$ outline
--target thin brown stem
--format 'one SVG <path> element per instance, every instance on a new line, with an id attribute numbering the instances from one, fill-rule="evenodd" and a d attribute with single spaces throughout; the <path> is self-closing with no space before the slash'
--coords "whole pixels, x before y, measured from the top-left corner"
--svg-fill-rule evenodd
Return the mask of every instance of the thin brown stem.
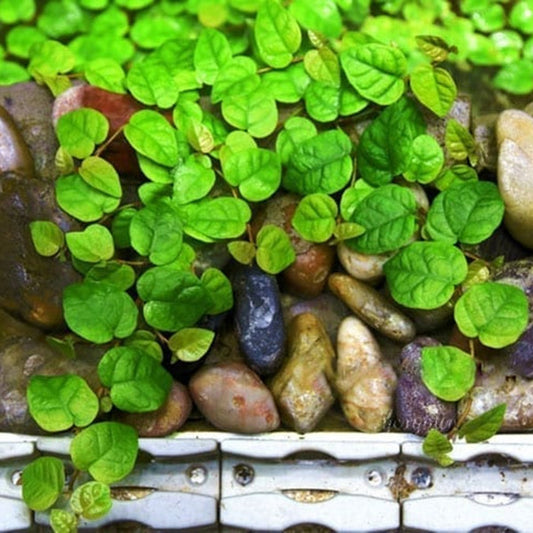
<path id="1" fill-rule="evenodd" d="M 117 129 L 106 141 L 106 142 L 99 146 L 97 150 L 95 151 L 94 156 L 100 156 L 100 154 L 104 152 L 111 143 L 117 138 L 119 134 L 121 134 L 125 126 L 126 125 L 123 125 Z"/>

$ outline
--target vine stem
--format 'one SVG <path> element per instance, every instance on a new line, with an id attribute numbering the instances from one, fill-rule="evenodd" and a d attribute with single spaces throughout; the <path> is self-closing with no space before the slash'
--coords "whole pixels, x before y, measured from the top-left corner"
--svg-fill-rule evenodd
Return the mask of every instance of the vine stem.
<path id="1" fill-rule="evenodd" d="M 99 146 L 97 150 L 95 151 L 94 156 L 100 156 L 101 153 L 105 151 L 110 144 L 117 138 L 119 134 L 121 134 L 124 129 L 125 125 L 121 125 L 106 141 L 106 142 Z"/>

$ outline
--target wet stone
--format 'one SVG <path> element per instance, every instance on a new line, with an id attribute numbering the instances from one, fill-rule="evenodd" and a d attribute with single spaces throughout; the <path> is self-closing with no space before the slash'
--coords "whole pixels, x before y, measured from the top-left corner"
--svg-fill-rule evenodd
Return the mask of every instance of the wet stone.
<path id="1" fill-rule="evenodd" d="M 5 108 L 0 106 L 0 175 L 9 172 L 17 175 L 29 177 L 34 177 L 34 163 L 25 141 L 12 118 Z"/>
<path id="2" fill-rule="evenodd" d="M 77 374 L 84 378 L 92 389 L 96 392 L 101 385 L 98 380 L 96 368 L 100 358 L 106 349 L 101 346 L 84 345 L 77 348 L 78 357 L 74 359 L 69 359 L 61 355 L 52 349 L 42 335 L 33 337 L 17 337 L 0 342 L 0 431 L 31 434 L 42 434 L 43 432 L 32 419 L 29 413 L 26 400 L 26 389 L 30 378 L 34 375 L 59 375 L 67 373 Z"/>
<path id="3" fill-rule="evenodd" d="M 59 210 L 56 205 L 52 183 L 29 178 L 23 179 L 5 175 L 0 178 L 0 244 L 3 250 L 0 260 L 0 269 L 4 274 L 0 278 L 0 306 L 12 314 L 36 326 L 46 329 L 60 328 L 64 325 L 62 310 L 62 292 L 66 286 L 81 279 L 68 262 L 63 262 L 56 258 L 43 257 L 36 252 L 31 237 L 29 225 L 32 220 L 51 220 L 67 231 L 76 227 L 72 220 Z"/>
<path id="4" fill-rule="evenodd" d="M 505 351 L 508 355 L 508 362 L 510 369 L 518 375 L 528 379 L 533 379 L 533 324 L 530 323 L 528 327 L 516 342 L 506 348 Z"/>
<path id="5" fill-rule="evenodd" d="M 0 87 L 0 104 L 12 117 L 28 147 L 34 162 L 36 176 L 45 180 L 54 180 L 57 176 L 55 161 L 55 156 L 58 146 L 57 140 L 51 118 L 52 114 L 53 98 L 47 87 L 38 85 L 34 82 L 27 82 Z"/>
<path id="6" fill-rule="evenodd" d="M 347 317 L 340 325 L 337 344 L 337 367 L 336 388 L 342 409 L 349 424 L 359 431 L 370 432 L 379 432 L 385 429 L 392 415 L 395 388 L 397 380 L 395 372 L 389 364 L 383 361 L 381 352 L 378 343 L 370 331 L 362 321 L 355 317 Z"/>
<path id="7" fill-rule="evenodd" d="M 191 412 L 192 406 L 192 402 L 187 389 L 184 385 L 176 381 L 174 381 L 166 401 L 160 408 L 154 411 L 145 413 L 124 413 L 120 416 L 119 421 L 131 425 L 137 430 L 139 437 L 145 437 L 150 438 L 167 436 L 176 431 L 185 423 Z"/>
<path id="8" fill-rule="evenodd" d="M 270 380 L 270 389 L 276 401 L 283 423 L 292 429 L 300 433 L 305 433 L 313 430 L 330 409 L 335 401 L 331 385 L 334 380 L 333 366 L 335 357 L 335 352 L 328 335 L 320 320 L 313 313 L 304 313 L 298 315 L 291 321 L 288 332 L 288 356 L 279 372 Z"/>
<path id="9" fill-rule="evenodd" d="M 353 250 L 341 241 L 337 246 L 337 255 L 341 264 L 348 274 L 357 279 L 372 284 L 376 283 L 383 278 L 383 265 L 390 257 L 384 254 L 380 255 L 363 254 Z"/>
<path id="10" fill-rule="evenodd" d="M 528 248 L 533 248 L 533 211 L 531 207 L 533 200 L 533 117 L 523 111 L 510 109 L 501 113 L 497 121 L 496 132 L 498 147 L 498 185 L 505 207 L 504 223 L 511 234 L 515 239 Z"/>
<path id="11" fill-rule="evenodd" d="M 426 346 L 439 346 L 439 342 L 429 337 L 419 337 L 404 347 L 400 355 L 400 372 L 395 397 L 395 411 L 396 419 L 401 430 L 421 436 L 424 436 L 433 428 L 445 433 L 452 429 L 456 418 L 456 403 L 443 401 L 433 395 L 422 382 L 420 369 L 422 348 Z"/>
<path id="12" fill-rule="evenodd" d="M 212 425 L 220 430 L 248 434 L 252 434 L 272 431 L 278 427 L 280 422 L 279 415 L 272 395 L 259 376 L 243 363 L 235 362 L 227 362 L 205 366 L 193 375 L 189 383 L 189 391 L 195 405 L 202 414 Z"/>
<path id="13" fill-rule="evenodd" d="M 275 276 L 267 274 L 256 267 L 241 266 L 232 278 L 235 297 L 235 324 L 240 346 L 246 361 L 251 368 L 261 376 L 272 374 L 280 367 L 285 353 L 285 331 L 281 309 L 280 294 Z"/>
<path id="14" fill-rule="evenodd" d="M 385 336 L 399 343 L 406 343 L 411 341 L 416 333 L 414 323 L 381 294 L 372 287 L 345 274 L 335 273 L 328 278 L 329 289 L 337 296 L 360 318 L 371 327 L 375 329 Z"/>

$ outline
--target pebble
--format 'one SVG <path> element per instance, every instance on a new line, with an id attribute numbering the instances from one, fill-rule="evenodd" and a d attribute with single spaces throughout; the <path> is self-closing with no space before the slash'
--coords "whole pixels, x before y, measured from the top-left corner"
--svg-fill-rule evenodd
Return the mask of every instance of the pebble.
<path id="1" fill-rule="evenodd" d="M 20 176 L 25 176 L 31 178 L 35 177 L 34 165 L 32 157 L 23 137 L 10 114 L 0 105 L 0 175 L 7 173 L 13 173 Z"/>
<path id="2" fill-rule="evenodd" d="M 403 348 L 400 357 L 401 365 L 395 397 L 395 411 L 396 419 L 401 430 L 421 436 L 425 436 L 433 427 L 443 433 L 450 431 L 454 425 L 456 417 L 456 407 L 455 403 L 441 400 L 432 394 L 423 383 L 421 376 L 421 351 L 423 347 L 441 345 L 438 341 L 429 337 L 419 337 Z"/>
<path id="3" fill-rule="evenodd" d="M 240 346 L 246 361 L 251 368 L 261 376 L 273 374 L 280 366 L 285 354 L 285 344 L 286 338 L 281 307 L 280 294 L 276 278 L 264 272 L 255 266 L 240 266 L 232 277 L 235 300 L 234 310 L 235 324 Z"/>
<path id="4" fill-rule="evenodd" d="M 0 431 L 7 432 L 30 434 L 42 434 L 43 432 L 32 419 L 29 413 L 26 400 L 26 389 L 30 378 L 34 375 L 59 375 L 69 373 L 77 374 L 84 378 L 92 389 L 96 392 L 100 386 L 96 370 L 99 360 L 107 348 L 102 346 L 82 344 L 77 347 L 77 358 L 69 359 L 55 351 L 48 345 L 42 333 L 34 336 L 12 337 L 0 342 Z"/>
<path id="5" fill-rule="evenodd" d="M 416 331 L 414 323 L 382 295 L 372 287 L 345 274 L 335 273 L 329 276 L 328 282 L 330 290 L 337 296 L 360 318 L 371 327 L 375 329 L 385 336 L 399 343 L 408 343 L 414 338 Z"/>
<path id="6" fill-rule="evenodd" d="M 0 180 L 0 245 L 4 251 L 0 257 L 0 270 L 5 274 L 0 277 L 0 307 L 35 326 L 50 330 L 64 327 L 62 307 L 62 294 L 65 286 L 80 280 L 80 276 L 73 268 L 71 264 L 54 257 L 43 257 L 36 252 L 31 237 L 29 225 L 32 220 L 49 220 L 55 222 L 65 231 L 78 228 L 76 224 L 56 206 L 53 182 L 21 177 L 15 178 L 4 175 Z"/>
<path id="7" fill-rule="evenodd" d="M 38 178 L 46 180 L 54 180 L 57 176 L 57 171 L 55 163 L 55 157 L 58 145 L 52 121 L 52 109 L 54 100 L 48 88 L 33 82 L 26 82 L 5 86 L 0 86 L 0 105 L 11 115 L 31 154 L 33 161 L 31 168 L 35 168 L 35 173 Z"/>
<path id="8" fill-rule="evenodd" d="M 330 385 L 334 379 L 333 365 L 335 358 L 335 352 L 326 330 L 317 316 L 311 313 L 303 313 L 298 315 L 291 321 L 288 332 L 288 357 L 279 371 L 272 379 L 270 383 L 270 389 L 276 401 L 281 417 L 282 422 L 299 433 L 306 433 L 312 431 L 326 414 L 335 401 L 332 389 Z"/>
<path id="9" fill-rule="evenodd" d="M 329 337 L 332 342 L 336 342 L 338 329 L 340 324 L 343 319 L 352 314 L 349 308 L 338 298 L 328 291 L 326 291 L 314 298 L 299 298 L 289 294 L 281 293 L 281 300 L 284 322 L 287 328 L 293 318 L 302 313 L 312 313 L 319 318 Z"/>
<path id="10" fill-rule="evenodd" d="M 511 234 L 516 240 L 528 248 L 533 250 L 533 211 L 530 207 L 533 203 L 533 188 L 531 184 L 533 180 L 533 117 L 523 111 L 512 109 L 501 112 L 496 127 L 496 134 L 498 146 L 498 185 L 505 207 L 504 223 Z"/>
<path id="11" fill-rule="evenodd" d="M 527 328 L 516 342 L 505 348 L 505 351 L 508 355 L 508 363 L 510 368 L 518 375 L 528 379 L 533 379 L 533 323 L 530 323 Z"/>
<path id="12" fill-rule="evenodd" d="M 128 122 L 132 115 L 144 107 L 130 95 L 114 93 L 100 88 L 83 84 L 78 84 L 68 89 L 59 95 L 54 102 L 52 116 L 55 124 L 60 116 L 73 110 L 83 107 L 91 108 L 101 112 L 109 121 L 109 136 L 113 135 Z M 122 175 L 141 175 L 135 152 L 123 135 L 118 135 L 108 146 L 102 154 L 115 168 Z"/>
<path id="13" fill-rule="evenodd" d="M 186 421 L 190 414 L 192 409 L 192 402 L 187 387 L 176 381 L 174 381 L 166 401 L 160 408 L 154 411 L 145 413 L 121 413 L 119 421 L 131 425 L 137 430 L 139 437 L 145 437 L 150 438 L 167 436 L 181 428 Z"/>
<path id="14" fill-rule="evenodd" d="M 272 431 L 278 427 L 280 422 L 279 415 L 272 395 L 256 373 L 243 363 L 235 362 L 228 362 L 205 366 L 193 375 L 189 383 L 189 391 L 195 405 L 205 418 L 216 428 L 225 431 L 248 434 L 253 434 Z"/>
<path id="15" fill-rule="evenodd" d="M 471 392 L 471 405 L 469 406 L 467 401 L 462 400 L 459 404 L 458 417 L 462 418 L 467 413 L 466 420 L 470 420 L 503 403 L 507 404 L 501 431 L 524 431 L 533 429 L 533 388 L 530 381 L 516 374 L 509 366 L 506 354 L 496 352 L 487 357 L 476 357 L 480 362 L 475 384 Z"/>
<path id="16" fill-rule="evenodd" d="M 364 254 L 350 248 L 342 240 L 337 246 L 337 255 L 341 264 L 348 274 L 354 278 L 370 284 L 374 284 L 380 281 L 384 277 L 383 266 L 390 256 L 383 254 Z"/>
<path id="17" fill-rule="evenodd" d="M 253 219 L 252 224 L 252 230 L 255 235 L 263 225 L 272 224 L 284 229 L 289 237 L 296 254 L 296 260 L 280 274 L 283 289 L 297 296 L 309 298 L 318 296 L 325 288 L 328 276 L 332 269 L 335 257 L 335 248 L 325 243 L 312 243 L 302 238 L 292 226 L 292 218 L 301 197 L 294 194 L 278 194 L 269 200 Z"/>
<path id="18" fill-rule="evenodd" d="M 351 426 L 360 431 L 367 432 L 379 432 L 385 429 L 392 415 L 395 389 L 397 381 L 396 375 L 391 366 L 383 361 L 378 343 L 370 331 L 362 321 L 353 316 L 344 319 L 339 328 L 337 347 L 337 367 L 336 388 L 344 415 Z"/>

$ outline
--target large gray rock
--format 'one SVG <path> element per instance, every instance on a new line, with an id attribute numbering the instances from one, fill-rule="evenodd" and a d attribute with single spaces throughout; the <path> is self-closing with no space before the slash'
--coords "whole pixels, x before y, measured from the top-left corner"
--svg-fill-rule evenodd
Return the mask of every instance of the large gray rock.
<path id="1" fill-rule="evenodd" d="M 533 248 L 533 211 L 531 207 L 533 203 L 533 117 L 523 111 L 510 109 L 501 113 L 498 119 L 496 127 L 496 133 L 499 150 L 498 157 L 498 186 L 505 205 L 505 213 L 504 222 L 511 235 L 518 241 L 528 248 Z"/>
<path id="2" fill-rule="evenodd" d="M 0 86 L 0 106 L 4 107 L 12 117 L 27 145 L 35 163 L 35 169 L 37 177 L 47 180 L 53 180 L 57 175 L 55 157 L 58 145 L 52 122 L 52 109 L 54 100 L 49 90 L 45 86 L 40 86 L 33 82 L 26 82 L 7 86 Z"/>

